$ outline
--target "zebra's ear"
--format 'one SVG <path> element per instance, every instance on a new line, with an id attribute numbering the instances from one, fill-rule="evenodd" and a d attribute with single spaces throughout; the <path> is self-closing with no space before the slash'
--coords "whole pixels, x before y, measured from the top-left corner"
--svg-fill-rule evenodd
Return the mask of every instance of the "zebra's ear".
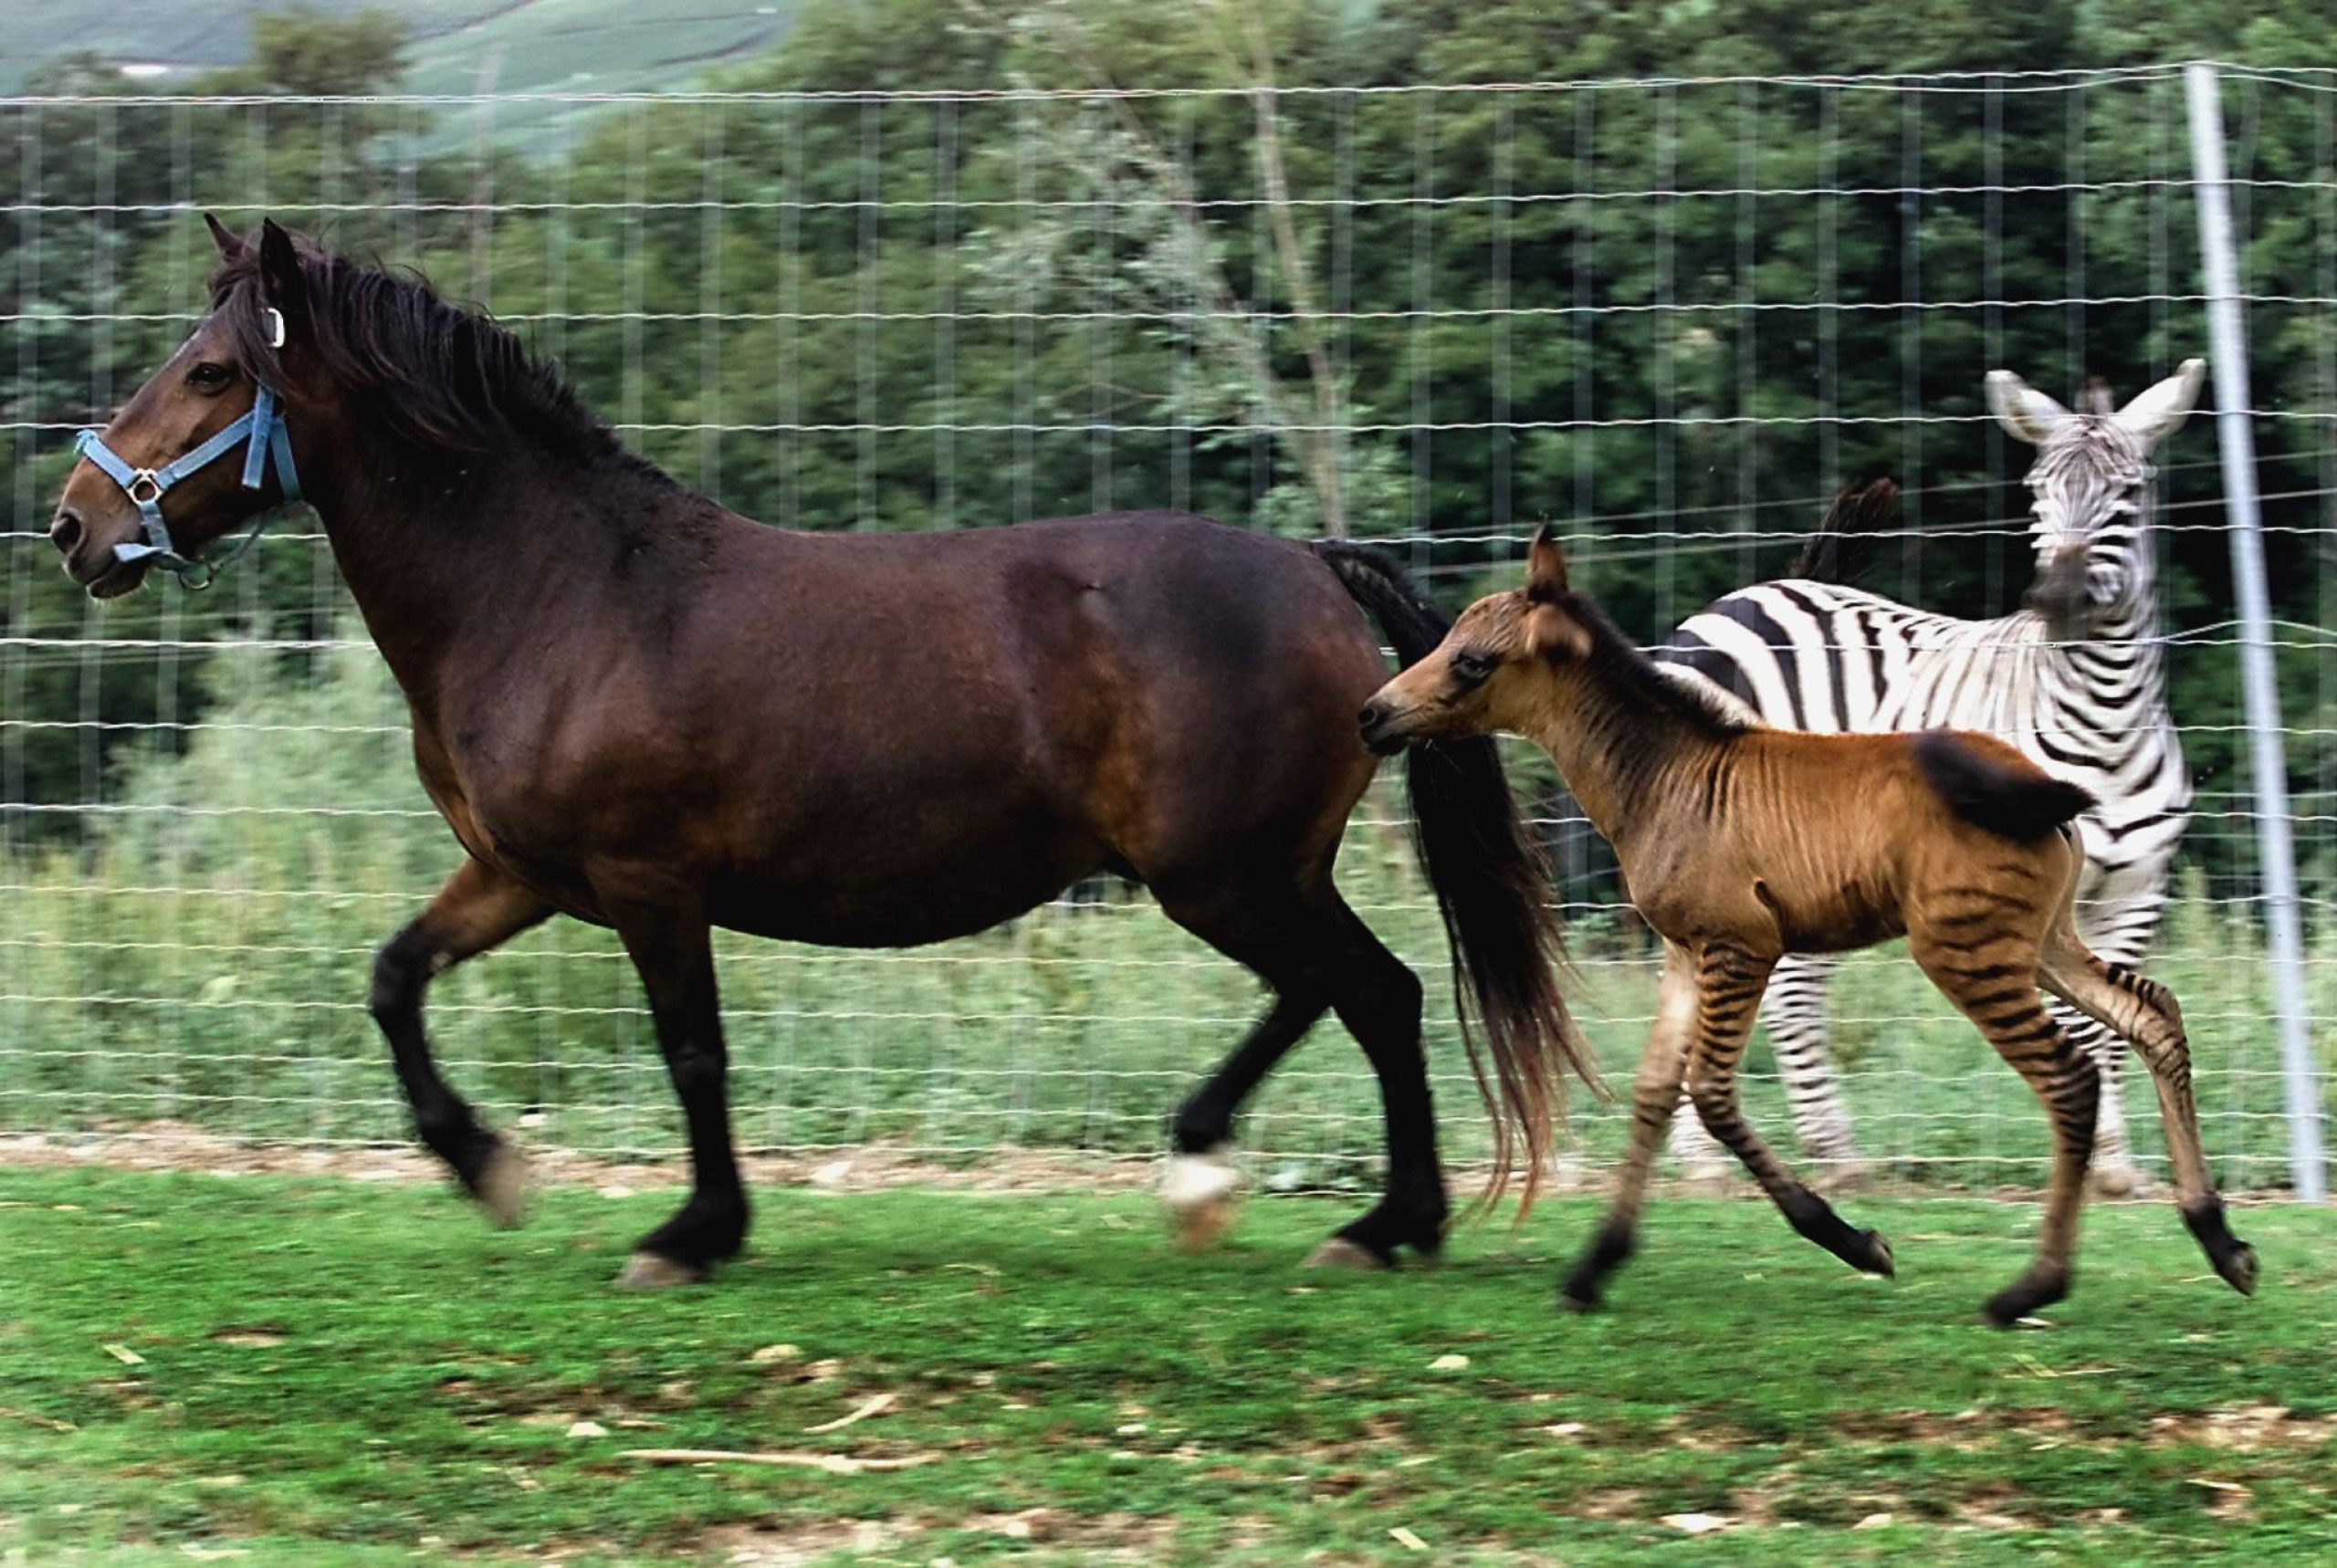
<path id="1" fill-rule="evenodd" d="M 1567 591 L 1567 571 L 1563 553 L 1549 524 L 1546 522 L 1537 528 L 1529 549 L 1527 567 L 1526 590 L 1529 599 L 1538 601 L 1546 601 Z"/>
<path id="2" fill-rule="evenodd" d="M 2114 416 L 2116 423 L 2142 442 L 2146 451 L 2179 429 L 2191 413 L 2203 385 L 2206 370 L 2205 361 L 2195 359 L 2185 361 L 2175 373 L 2139 394 Z"/>
<path id="3" fill-rule="evenodd" d="M 2057 430 L 2072 417 L 2066 408 L 2049 396 L 2028 386 L 2022 379 L 2009 371 L 1999 370 L 1989 372 L 1986 380 L 1986 397 L 1991 412 L 2013 438 L 2039 446 Z"/>

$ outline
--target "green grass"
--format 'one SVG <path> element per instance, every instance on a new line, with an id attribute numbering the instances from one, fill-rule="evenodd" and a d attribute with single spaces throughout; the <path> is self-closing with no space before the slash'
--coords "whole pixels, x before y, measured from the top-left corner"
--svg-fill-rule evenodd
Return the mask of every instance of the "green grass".
<path id="1" fill-rule="evenodd" d="M 9 1561 L 183 1562 L 206 1552 L 297 1564 L 562 1555 L 569 1561 L 848 1561 L 1284 1563 L 1623 1561 L 1659 1546 L 1682 1562 L 2175 1562 L 2219 1547 L 2258 1561 L 2316 1562 L 2335 1549 L 2337 1262 L 2327 1213 L 2279 1207 L 2239 1213 L 2267 1272 L 2253 1301 L 2212 1281 L 2166 1206 L 2108 1207 L 2089 1216 L 2078 1291 L 2044 1332 L 1993 1333 L 1975 1323 L 1976 1303 L 2021 1267 L 2035 1218 L 2029 1207 L 1947 1200 L 1845 1205 L 1893 1236 L 1902 1272 L 1895 1283 L 1854 1281 L 1756 1203 L 1661 1202 L 1608 1312 L 1580 1319 L 1553 1310 L 1554 1269 L 1590 1220 L 1587 1202 L 1546 1205 L 1523 1231 L 1468 1230 L 1441 1272 L 1305 1277 L 1292 1265 L 1351 1205 L 1299 1199 L 1252 1205 L 1225 1249 L 1181 1258 L 1138 1198 L 763 1192 L 751 1253 L 707 1287 L 645 1298 L 613 1293 L 606 1280 L 672 1197 L 550 1193 L 530 1229 L 491 1234 L 445 1192 L 309 1179 L 0 1171 L 0 1556 Z M 743 1467 L 652 1468 L 620 1456 L 642 1446 L 934 1457 L 918 1468 L 854 1476 Z M 836 1431 L 807 1432 L 882 1394 L 893 1406 Z M 1692 1541 L 1663 1517 L 1698 1512 L 1733 1521 Z"/>

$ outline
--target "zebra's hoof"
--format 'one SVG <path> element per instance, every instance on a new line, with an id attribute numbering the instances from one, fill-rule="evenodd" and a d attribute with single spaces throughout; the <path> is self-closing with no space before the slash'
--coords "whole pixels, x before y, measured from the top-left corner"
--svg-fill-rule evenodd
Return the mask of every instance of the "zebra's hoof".
<path id="1" fill-rule="evenodd" d="M 2122 1199 L 2137 1196 L 2143 1186 L 2141 1176 L 2133 1166 L 2124 1165 L 2097 1166 L 2091 1176 L 2091 1181 L 2096 1197 L 2106 1199 Z"/>

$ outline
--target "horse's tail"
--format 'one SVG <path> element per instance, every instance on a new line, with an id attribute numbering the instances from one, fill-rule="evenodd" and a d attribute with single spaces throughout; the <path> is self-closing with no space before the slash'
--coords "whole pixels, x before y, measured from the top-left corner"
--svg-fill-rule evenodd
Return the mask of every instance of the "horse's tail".
<path id="1" fill-rule="evenodd" d="M 1818 528 L 1805 543 L 1787 578 L 1853 585 L 1873 563 L 1876 536 L 1896 519 L 1900 487 L 1889 478 L 1879 478 L 1862 486 L 1847 486 L 1836 496 Z"/>
<path id="2" fill-rule="evenodd" d="M 1543 855 L 1526 829 L 1490 736 L 1416 745 L 1407 755 L 1416 847 L 1436 895 L 1454 961 L 1456 1011 L 1469 1058 L 1494 1125 L 1493 1174 L 1484 1202 L 1499 1197 L 1523 1155 L 1522 1209 L 1530 1207 L 1550 1161 L 1554 1124 L 1565 1112 L 1564 1071 L 1571 1070 L 1604 1096 L 1588 1049 L 1559 991 L 1556 975 L 1567 960 Z M 1383 550 L 1327 540 L 1314 547 L 1355 600 L 1378 619 L 1403 664 L 1416 663 L 1441 643 L 1450 624 L 1400 565 Z M 1472 1026 L 1472 1011 L 1482 1025 L 1483 1051 Z"/>
<path id="3" fill-rule="evenodd" d="M 1912 751 L 1920 775 L 1957 817 L 1989 832 L 2021 842 L 2038 841 L 2095 805 L 2094 797 L 2080 787 L 2055 778 L 2018 755 L 1994 757 L 1972 743 L 1974 739 L 1948 730 L 1927 730 L 1913 737 Z"/>

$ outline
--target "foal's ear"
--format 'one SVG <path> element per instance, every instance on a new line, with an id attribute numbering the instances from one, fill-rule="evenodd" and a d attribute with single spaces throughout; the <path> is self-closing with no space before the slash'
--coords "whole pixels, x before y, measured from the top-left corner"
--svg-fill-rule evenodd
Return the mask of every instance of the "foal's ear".
<path id="1" fill-rule="evenodd" d="M 1592 651 L 1592 639 L 1587 627 L 1572 612 L 1553 601 L 1533 600 L 1529 603 L 1524 624 L 1524 643 L 1528 657 L 1586 659 Z"/>
<path id="2" fill-rule="evenodd" d="M 231 261 L 240 259 L 248 250 L 248 246 L 241 237 L 226 228 L 212 213 L 206 211 L 204 214 L 204 221 L 223 258 Z"/>
<path id="3" fill-rule="evenodd" d="M 1537 528 L 1529 549 L 1526 589 L 1529 599 L 1542 601 L 1567 591 L 1567 575 L 1565 559 L 1550 525 L 1546 522 Z"/>
<path id="4" fill-rule="evenodd" d="M 292 237 L 271 218 L 263 220 L 260 246 L 260 276 L 263 296 L 267 304 L 281 312 L 288 325 L 297 323 L 305 318 L 307 304 L 306 282 Z"/>

